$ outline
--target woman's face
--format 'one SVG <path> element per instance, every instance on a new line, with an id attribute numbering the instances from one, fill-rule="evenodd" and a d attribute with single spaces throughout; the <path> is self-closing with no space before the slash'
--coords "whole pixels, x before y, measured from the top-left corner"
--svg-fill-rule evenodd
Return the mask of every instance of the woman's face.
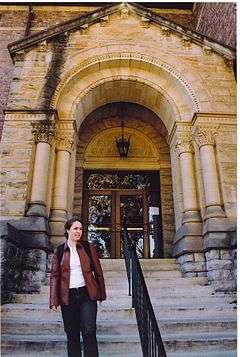
<path id="1" fill-rule="evenodd" d="M 74 242 L 77 242 L 81 240 L 82 234 L 82 223 L 78 221 L 75 221 L 71 226 L 69 230 L 67 230 L 68 235 L 68 239 L 69 239 Z"/>

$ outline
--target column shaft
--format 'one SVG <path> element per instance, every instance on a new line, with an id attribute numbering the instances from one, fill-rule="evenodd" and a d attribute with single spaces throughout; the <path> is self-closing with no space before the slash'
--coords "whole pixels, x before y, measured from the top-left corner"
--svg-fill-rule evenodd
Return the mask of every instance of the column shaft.
<path id="1" fill-rule="evenodd" d="M 69 171 L 70 157 L 70 153 L 66 151 L 58 151 L 57 153 L 56 166 L 56 170 L 55 183 L 53 199 L 53 210 L 62 210 L 66 212 L 67 210 L 67 203 L 68 185 Z"/>
<path id="2" fill-rule="evenodd" d="M 193 159 L 193 154 L 189 152 L 185 152 L 187 153 L 182 153 L 180 156 L 180 162 L 182 181 L 183 195 L 184 211 L 197 211 L 198 207 L 196 189 L 194 170 Z"/>
<path id="3" fill-rule="evenodd" d="M 219 190 L 219 184 L 217 175 L 217 171 L 215 158 L 214 147 L 210 145 L 205 145 L 200 148 L 201 166 L 202 166 L 203 180 L 206 199 L 206 205 L 207 207 L 213 205 L 220 205 L 221 203 L 220 195 Z"/>
<path id="4" fill-rule="evenodd" d="M 48 174 L 50 156 L 50 152 L 51 148 L 49 144 L 42 142 L 37 143 L 36 152 L 34 167 L 32 186 L 31 195 L 31 202 L 33 202 L 37 201 L 46 203 L 48 177 L 47 172 Z"/>

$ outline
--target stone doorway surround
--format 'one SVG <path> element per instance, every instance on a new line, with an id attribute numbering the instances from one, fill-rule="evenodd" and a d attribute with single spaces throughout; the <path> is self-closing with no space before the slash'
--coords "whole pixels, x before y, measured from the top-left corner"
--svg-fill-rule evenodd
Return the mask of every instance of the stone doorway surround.
<path id="1" fill-rule="evenodd" d="M 173 242 L 173 253 L 187 276 L 207 274 L 209 281 L 221 289 L 234 287 L 233 264 L 231 247 L 234 243 L 236 219 L 236 182 L 235 177 L 236 157 L 236 100 L 234 75 L 230 64 L 236 54 L 228 48 L 165 20 L 150 11 L 146 11 L 134 4 L 114 4 L 91 14 L 33 35 L 10 45 L 9 49 L 15 63 L 15 67 L 3 132 L 2 143 L 4 147 L 2 165 L 5 179 L 6 201 L 2 208 L 2 217 L 6 220 L 13 219 L 15 223 L 25 216 L 44 216 L 50 223 L 51 235 L 57 239 L 63 235 L 63 223 L 73 209 L 68 199 L 73 197 L 76 154 L 81 126 L 88 115 L 96 109 L 106 104 L 116 102 L 128 102 L 138 104 L 151 110 L 166 129 L 165 139 L 170 148 L 176 233 Z"/>

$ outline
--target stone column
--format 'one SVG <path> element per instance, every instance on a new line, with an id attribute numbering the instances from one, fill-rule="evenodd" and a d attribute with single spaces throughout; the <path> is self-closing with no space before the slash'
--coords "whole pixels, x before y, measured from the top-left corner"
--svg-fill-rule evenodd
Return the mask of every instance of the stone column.
<path id="1" fill-rule="evenodd" d="M 198 126 L 194 132 L 195 140 L 199 147 L 202 171 L 203 182 L 205 195 L 206 205 L 206 211 L 204 216 L 204 220 L 213 217 L 225 217 L 225 214 L 221 206 L 220 190 L 219 185 L 215 154 L 214 149 L 215 139 L 214 137 L 217 131 L 217 128 L 212 128 L 200 127 Z"/>
<path id="2" fill-rule="evenodd" d="M 206 276 L 206 270 L 202 244 L 202 227 L 201 218 L 197 195 L 197 191 L 195 175 L 194 160 L 194 151 L 192 143 L 192 135 L 188 132 L 183 132 L 178 134 L 178 140 L 175 148 L 179 158 L 181 176 L 181 180 L 183 196 L 183 204 L 184 212 L 182 220 L 182 226 L 176 233 L 174 239 L 174 248 L 173 252 L 185 276 L 193 277 L 194 276 Z"/>
<path id="3" fill-rule="evenodd" d="M 59 133 L 56 138 L 56 148 L 57 152 L 56 157 L 56 163 L 55 178 L 53 194 L 53 200 L 51 214 L 50 222 L 51 230 L 51 243 L 54 245 L 60 244 L 64 237 L 64 224 L 67 218 L 67 201 L 68 189 L 69 177 L 70 159 L 73 146 L 73 139 L 70 135 Z"/>
<path id="4" fill-rule="evenodd" d="M 206 211 L 204 217 L 203 233 L 204 241 L 203 245 L 206 261 L 207 275 L 209 283 L 214 286 L 215 290 L 220 291 L 225 291 L 234 290 L 236 286 L 229 241 L 233 232 L 233 228 L 231 222 L 226 216 L 221 204 L 220 188 L 219 183 L 216 160 L 214 148 L 215 142 L 215 137 L 218 128 L 209 126 L 198 125 L 194 131 L 195 139 L 199 147 L 203 183 L 205 195 L 206 207 Z"/>
<path id="5" fill-rule="evenodd" d="M 32 123 L 33 128 L 32 132 L 33 132 L 35 142 L 37 143 L 36 148 L 35 160 L 34 165 L 32 185 L 31 194 L 30 206 L 27 213 L 27 216 L 46 216 L 46 206 L 48 187 L 47 188 L 48 181 L 48 177 L 50 154 L 51 146 L 54 135 L 55 125 L 54 123 L 48 120 L 43 120 L 43 121 Z"/>
<path id="6" fill-rule="evenodd" d="M 185 135 L 177 142 L 176 146 L 176 150 L 179 156 L 180 164 L 181 175 L 183 195 L 184 214 L 183 216 L 182 223 L 191 222 L 197 222 L 201 221 L 201 219 L 197 197 L 196 183 L 195 176 L 194 168 L 193 147 L 192 142 L 190 137 Z"/>

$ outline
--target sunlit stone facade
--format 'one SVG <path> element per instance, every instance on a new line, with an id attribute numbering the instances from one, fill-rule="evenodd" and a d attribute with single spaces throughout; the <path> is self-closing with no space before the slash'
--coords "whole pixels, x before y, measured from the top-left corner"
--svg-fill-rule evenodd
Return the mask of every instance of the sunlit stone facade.
<path id="1" fill-rule="evenodd" d="M 236 84 L 232 64 L 235 59 L 235 50 L 160 16 L 159 11 L 150 11 L 132 3 L 116 3 L 110 6 L 93 8 L 94 12 L 60 23 L 41 32 L 36 32 L 9 45 L 9 49 L 14 65 L 2 135 L 2 176 L 3 198 L 1 209 L 2 220 L 9 221 L 21 230 L 35 233 L 42 250 L 56 245 L 64 239 L 63 224 L 73 213 L 82 214 L 84 170 L 154 170 L 160 173 L 161 228 L 165 258 L 175 256 L 186 276 L 206 276 L 218 288 L 234 288 L 234 255 L 236 222 Z M 125 109 L 124 116 L 125 134 L 131 137 L 131 146 L 127 160 L 120 159 L 116 147 L 115 138 L 120 135 L 119 103 L 124 103 Z"/>

